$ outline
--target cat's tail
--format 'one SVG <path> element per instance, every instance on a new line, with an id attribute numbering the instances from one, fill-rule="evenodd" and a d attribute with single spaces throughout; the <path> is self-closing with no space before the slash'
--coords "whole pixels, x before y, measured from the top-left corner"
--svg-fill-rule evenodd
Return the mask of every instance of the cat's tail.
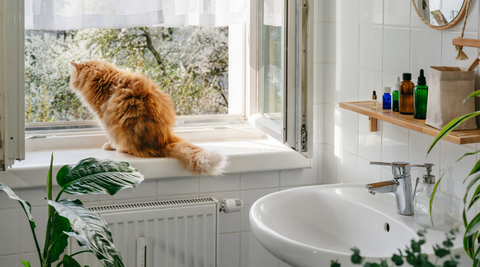
<path id="1" fill-rule="evenodd" d="M 213 151 L 209 151 L 194 145 L 184 140 L 180 139 L 176 142 L 174 142 L 165 146 L 163 151 L 166 157 L 175 158 L 179 160 L 185 169 L 191 172 L 196 175 L 208 175 L 217 176 L 223 174 L 224 169 L 227 164 L 227 159 L 222 155 L 217 152 Z"/>

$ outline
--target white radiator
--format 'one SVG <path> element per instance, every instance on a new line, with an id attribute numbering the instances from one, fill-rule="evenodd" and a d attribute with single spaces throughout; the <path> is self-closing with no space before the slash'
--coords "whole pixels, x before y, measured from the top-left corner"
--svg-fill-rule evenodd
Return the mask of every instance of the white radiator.
<path id="1" fill-rule="evenodd" d="M 220 207 L 219 201 L 212 197 L 162 201 L 89 207 L 89 209 L 99 212 L 109 224 L 115 245 L 121 252 L 125 267 L 216 267 L 218 259 L 218 214 Z M 102 267 L 101 263 L 90 253 L 83 253 L 75 256 L 81 266 Z M 71 248 L 71 253 L 83 250 L 74 239 L 70 240 Z"/>

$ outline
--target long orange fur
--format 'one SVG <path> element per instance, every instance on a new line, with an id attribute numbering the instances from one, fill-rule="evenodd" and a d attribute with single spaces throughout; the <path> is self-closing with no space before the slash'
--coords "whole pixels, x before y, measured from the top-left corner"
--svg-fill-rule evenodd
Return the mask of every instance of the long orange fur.
<path id="1" fill-rule="evenodd" d="M 98 117 L 102 126 L 106 131 L 109 141 L 103 145 L 104 150 L 115 150 L 119 152 L 128 153 L 138 157 L 169 157 L 178 159 L 186 169 L 197 175 L 217 175 L 221 174 L 226 162 L 223 156 L 213 151 L 207 151 L 184 140 L 173 132 L 175 121 L 175 114 L 171 98 L 165 93 L 151 80 L 141 74 L 121 70 L 112 65 L 102 61 L 90 61 L 81 63 L 72 63 L 72 69 L 70 85 L 71 89 L 81 97 L 83 103 L 87 105 Z"/>

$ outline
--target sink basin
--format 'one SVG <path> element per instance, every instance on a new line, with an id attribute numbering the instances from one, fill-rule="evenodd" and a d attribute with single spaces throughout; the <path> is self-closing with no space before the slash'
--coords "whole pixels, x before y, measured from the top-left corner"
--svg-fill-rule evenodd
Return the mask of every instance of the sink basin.
<path id="1" fill-rule="evenodd" d="M 265 196 L 254 203 L 250 211 L 250 222 L 253 233 L 257 239 L 268 251 L 281 260 L 293 266 L 330 266 L 330 261 L 338 259 L 342 267 L 351 266 L 350 257 L 352 253 L 351 248 L 356 247 L 360 249 L 361 253 L 367 260 L 379 262 L 379 259 L 389 259 L 395 253 L 409 245 L 411 239 L 418 239 L 417 231 L 423 229 L 414 223 L 414 216 L 404 216 L 396 213 L 396 201 L 393 194 L 378 194 L 374 196 L 367 193 L 363 184 L 336 184 L 305 187 L 281 191 Z M 447 218 L 445 225 L 437 230 L 428 230 L 423 252 L 434 258 L 432 245 L 445 241 L 445 232 L 454 227 L 463 225 L 461 221 Z M 454 243 L 454 252 L 461 255 L 462 266 L 472 266 L 471 261 L 463 252 L 461 232 Z"/>

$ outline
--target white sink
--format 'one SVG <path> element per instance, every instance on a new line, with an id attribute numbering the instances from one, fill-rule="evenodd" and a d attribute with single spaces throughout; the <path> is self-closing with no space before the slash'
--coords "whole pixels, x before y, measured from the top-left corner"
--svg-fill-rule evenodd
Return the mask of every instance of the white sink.
<path id="1" fill-rule="evenodd" d="M 250 222 L 253 233 L 257 239 L 268 251 L 281 260 L 293 266 L 303 267 L 312 266 L 329 267 L 331 260 L 338 259 L 343 266 L 355 266 L 350 263 L 351 248 L 355 246 L 359 248 L 362 256 L 366 256 L 368 261 L 376 261 L 391 258 L 392 254 L 410 244 L 410 239 L 418 239 L 417 231 L 423 229 L 415 224 L 413 216 L 404 216 L 396 213 L 396 200 L 392 194 L 378 194 L 374 196 L 368 194 L 363 184 L 334 184 L 298 188 L 278 192 L 265 196 L 254 203 L 250 211 Z M 427 230 L 427 242 L 424 246 L 424 251 L 433 257 L 433 245 L 442 243 L 445 239 L 445 232 L 456 226 L 464 225 L 459 221 L 448 218 L 445 224 L 440 230 Z M 454 243 L 454 251 L 462 255 L 463 266 L 472 266 L 468 258 L 463 252 L 462 241 L 463 233 L 459 233 Z"/>

